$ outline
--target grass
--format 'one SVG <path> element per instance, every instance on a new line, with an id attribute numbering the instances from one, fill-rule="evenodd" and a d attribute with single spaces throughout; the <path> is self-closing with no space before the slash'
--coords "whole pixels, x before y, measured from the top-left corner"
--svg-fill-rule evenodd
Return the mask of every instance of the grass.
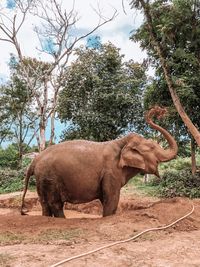
<path id="1" fill-rule="evenodd" d="M 11 261 L 11 259 L 12 261 L 14 257 L 6 253 L 0 253 L 0 267 L 11 267 L 10 263 Z"/>
<path id="2" fill-rule="evenodd" d="M 144 234 L 140 236 L 134 240 L 132 241 L 135 242 L 139 242 L 150 241 L 154 241 L 159 239 L 166 233 L 163 231 L 158 231 L 156 232 L 149 232 Z M 140 233 L 141 232 L 136 232 L 138 233 L 133 233 L 132 237 L 133 236 L 134 236 Z"/>
<path id="3" fill-rule="evenodd" d="M 64 240 L 68 241 L 73 239 L 76 238 L 80 237 L 82 230 L 78 229 L 65 230 L 55 229 L 49 229 L 44 231 L 43 231 L 37 236 L 35 241 L 46 242 L 51 241 Z"/>
<path id="4" fill-rule="evenodd" d="M 0 233 L 0 245 L 10 245 L 22 243 L 26 238 L 23 234 L 18 234 L 10 232 L 3 232 L 5 233 Z"/>
<path id="5" fill-rule="evenodd" d="M 148 182 L 149 183 L 144 183 L 144 181 L 143 176 L 139 175 L 138 175 L 134 177 L 123 187 L 122 191 L 124 194 L 133 195 L 137 195 L 152 196 L 156 196 L 156 194 L 157 186 L 153 186 L 152 184 Z"/>
<path id="6" fill-rule="evenodd" d="M 8 232 L 0 233 L 0 245 L 11 245 L 23 243 L 33 243 L 31 244 L 43 243 L 45 244 L 49 242 L 53 242 L 61 240 L 70 241 L 71 241 L 80 237 L 83 232 L 83 230 L 77 229 L 64 230 L 58 229 L 48 229 L 32 236 L 26 234 L 20 233 L 16 233 Z"/>

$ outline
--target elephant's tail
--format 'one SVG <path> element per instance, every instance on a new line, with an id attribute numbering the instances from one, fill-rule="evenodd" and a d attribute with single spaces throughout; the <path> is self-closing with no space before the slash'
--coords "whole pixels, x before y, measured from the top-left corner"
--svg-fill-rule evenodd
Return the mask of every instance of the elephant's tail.
<path id="1" fill-rule="evenodd" d="M 24 203 L 25 197 L 28 187 L 29 180 L 30 178 L 34 173 L 35 163 L 35 158 L 30 165 L 26 173 L 25 179 L 24 182 L 25 184 L 22 198 L 21 209 L 21 215 L 26 215 L 27 211 L 28 210 L 24 211 Z"/>

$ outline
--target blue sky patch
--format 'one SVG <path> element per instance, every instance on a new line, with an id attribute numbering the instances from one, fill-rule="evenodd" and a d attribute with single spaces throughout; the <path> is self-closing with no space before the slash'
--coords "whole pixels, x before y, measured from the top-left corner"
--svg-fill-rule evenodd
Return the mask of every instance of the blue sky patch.
<path id="1" fill-rule="evenodd" d="M 56 47 L 54 42 L 52 38 L 46 38 L 48 39 L 44 39 L 42 43 L 42 48 L 44 51 L 49 53 L 52 54 L 55 52 L 56 52 Z"/>
<path id="2" fill-rule="evenodd" d="M 86 47 L 90 48 L 99 49 L 101 46 L 101 40 L 100 36 L 96 35 L 92 35 L 94 36 L 89 36 L 87 39 Z"/>
<path id="3" fill-rule="evenodd" d="M 15 0 L 7 0 L 6 3 L 6 8 L 10 9 L 14 9 L 16 7 L 16 3 Z"/>

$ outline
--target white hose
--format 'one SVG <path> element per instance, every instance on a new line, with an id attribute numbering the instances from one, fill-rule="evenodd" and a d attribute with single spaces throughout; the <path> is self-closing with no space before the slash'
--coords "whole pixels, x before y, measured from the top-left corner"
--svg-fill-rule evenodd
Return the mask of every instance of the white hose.
<path id="1" fill-rule="evenodd" d="M 120 244 L 125 243 L 131 241 L 148 232 L 153 231 L 163 230 L 168 228 L 174 225 L 192 214 L 194 210 L 194 206 L 192 203 L 192 210 L 188 213 L 170 224 L 163 226 L 155 228 L 150 228 L 141 232 L 134 236 L 128 239 L 123 240 L 114 242 L 112 243 L 84 253 L 71 257 L 65 259 L 57 263 L 50 266 L 51 267 L 56 267 L 65 263 L 73 260 L 76 259 L 89 255 L 104 249 L 107 248 Z"/>

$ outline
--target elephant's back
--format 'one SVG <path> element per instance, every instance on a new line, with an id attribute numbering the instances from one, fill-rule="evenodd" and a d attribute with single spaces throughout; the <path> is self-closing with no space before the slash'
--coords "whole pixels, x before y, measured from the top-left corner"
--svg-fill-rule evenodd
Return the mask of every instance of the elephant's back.
<path id="1" fill-rule="evenodd" d="M 103 165 L 103 157 L 105 145 L 102 143 L 95 142 L 82 140 L 78 140 L 74 141 L 68 141 L 58 144 L 52 146 L 41 152 L 37 159 L 35 166 L 35 174 L 46 175 L 52 175 L 52 171 L 56 174 L 64 175 L 66 172 L 71 175 L 79 173 L 85 173 L 90 170 L 90 172 L 99 172 Z"/>
<path id="2" fill-rule="evenodd" d="M 41 159 L 46 158 L 50 159 L 55 157 L 59 157 L 60 159 L 60 155 L 64 156 L 68 156 L 73 155 L 77 157 L 80 155 L 82 156 L 85 155 L 85 156 L 89 155 L 90 157 L 93 155 L 97 155 L 101 152 L 101 156 L 105 147 L 105 142 L 98 142 L 83 140 L 75 140 L 71 141 L 66 141 L 52 146 L 41 152 L 39 156 L 39 160 L 43 160 Z"/>

